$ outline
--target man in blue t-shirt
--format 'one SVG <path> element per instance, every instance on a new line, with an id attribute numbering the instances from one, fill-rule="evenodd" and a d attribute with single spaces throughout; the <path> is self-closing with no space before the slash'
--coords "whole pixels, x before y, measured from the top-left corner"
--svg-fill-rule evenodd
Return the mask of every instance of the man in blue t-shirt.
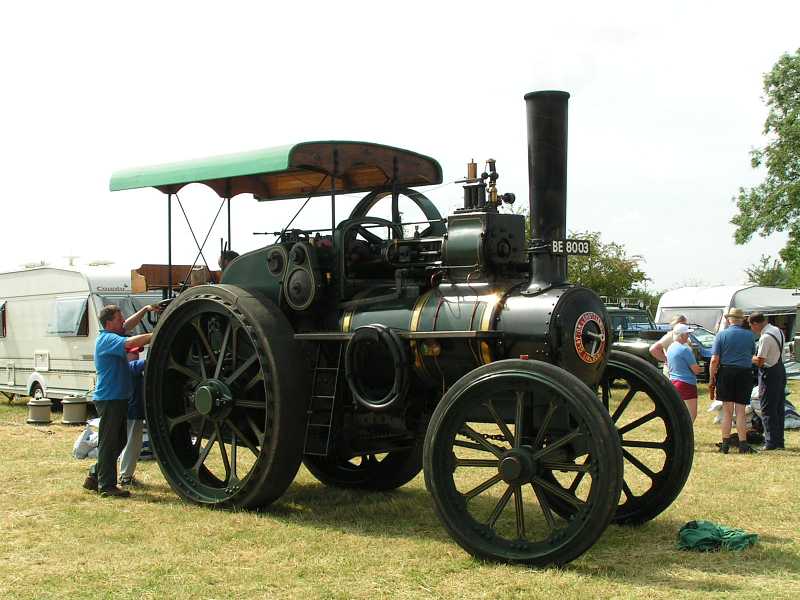
<path id="1" fill-rule="evenodd" d="M 719 451 L 727 455 L 732 441 L 730 436 L 733 414 L 735 409 L 739 453 L 749 454 L 757 452 L 746 442 L 745 410 L 750 398 L 753 386 L 752 358 L 755 353 L 755 337 L 751 331 L 743 327 L 745 314 L 740 308 L 732 308 L 725 316 L 730 326 L 717 334 L 712 349 L 712 359 L 710 365 L 710 375 L 711 385 L 716 387 L 716 396 L 723 404 L 723 414 L 721 426 L 722 440 Z"/>
<path id="2" fill-rule="evenodd" d="M 149 344 L 152 334 L 147 333 L 130 337 L 123 335 L 135 328 L 147 312 L 160 311 L 156 304 L 144 307 L 126 320 L 116 305 L 104 306 L 98 317 L 102 329 L 97 336 L 94 355 L 97 377 L 93 398 L 95 407 L 100 418 L 98 433 L 98 462 L 91 467 L 82 487 L 98 492 L 105 497 L 127 497 L 131 493 L 117 487 L 117 459 L 125 445 L 128 402 L 132 394 L 133 389 L 126 351 Z"/>
<path id="3" fill-rule="evenodd" d="M 686 404 L 693 422 L 696 418 L 698 397 L 697 388 L 697 374 L 703 371 L 697 363 L 694 354 L 687 344 L 691 330 L 685 323 L 679 323 L 674 326 L 672 333 L 675 343 L 670 344 L 666 354 L 670 380 L 681 398 Z"/>

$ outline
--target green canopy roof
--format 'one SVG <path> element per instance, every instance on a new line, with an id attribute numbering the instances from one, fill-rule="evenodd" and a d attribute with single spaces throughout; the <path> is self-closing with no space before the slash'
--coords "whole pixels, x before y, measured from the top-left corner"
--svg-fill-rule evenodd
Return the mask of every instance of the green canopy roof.
<path id="1" fill-rule="evenodd" d="M 432 158 L 403 149 L 365 142 L 343 141 L 316 141 L 201 159 L 124 170 L 113 173 L 110 182 L 110 191 L 154 187 L 165 193 L 175 193 L 188 183 L 202 183 L 210 187 L 221 197 L 231 197 L 248 192 L 263 200 L 268 200 L 325 195 L 331 193 L 331 176 L 335 181 L 336 194 L 371 190 L 396 183 L 401 186 L 410 187 L 442 183 L 441 166 Z"/>

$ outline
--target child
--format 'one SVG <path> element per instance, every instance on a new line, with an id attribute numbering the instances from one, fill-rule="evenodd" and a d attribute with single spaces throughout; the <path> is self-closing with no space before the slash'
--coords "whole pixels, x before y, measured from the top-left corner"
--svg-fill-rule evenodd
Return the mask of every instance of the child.
<path id="1" fill-rule="evenodd" d="M 144 414 L 143 391 L 143 374 L 146 360 L 139 359 L 140 348 L 131 348 L 127 354 L 130 372 L 133 382 L 133 393 L 128 404 L 127 427 L 127 443 L 120 456 L 120 485 L 125 487 L 134 485 L 134 472 L 141 452 L 143 441 Z"/>

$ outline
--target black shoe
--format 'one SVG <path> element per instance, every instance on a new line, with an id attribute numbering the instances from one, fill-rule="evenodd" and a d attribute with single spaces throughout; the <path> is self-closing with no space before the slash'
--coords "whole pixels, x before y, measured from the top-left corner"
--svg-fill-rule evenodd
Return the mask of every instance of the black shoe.
<path id="1" fill-rule="evenodd" d="M 731 447 L 738 448 L 739 444 L 738 434 L 730 434 L 727 438 L 723 438 L 723 442 L 717 442 L 716 445 L 720 450 L 723 444 L 727 444 L 729 448 Z"/>
<path id="2" fill-rule="evenodd" d="M 126 498 L 131 495 L 129 491 L 123 490 L 116 486 L 110 487 L 99 490 L 101 497 L 111 497 Z"/>
<path id="3" fill-rule="evenodd" d="M 94 492 L 98 491 L 98 481 L 96 477 L 92 475 L 88 475 L 85 480 L 82 487 L 90 491 L 94 491 Z"/>
<path id="4" fill-rule="evenodd" d="M 739 447 L 739 453 L 742 454 L 755 454 L 758 452 L 753 448 L 747 443 L 745 442 L 740 442 Z"/>
<path id="5" fill-rule="evenodd" d="M 759 449 L 765 451 L 770 451 L 782 449 L 782 446 L 778 446 L 767 444 L 765 444 Z"/>
<path id="6" fill-rule="evenodd" d="M 724 454 L 728 454 L 729 452 L 730 447 L 729 442 L 725 441 L 719 444 L 719 452 Z"/>
<path id="7" fill-rule="evenodd" d="M 121 477 L 118 485 L 124 488 L 133 487 L 140 487 L 141 484 L 139 482 L 135 477 Z"/>

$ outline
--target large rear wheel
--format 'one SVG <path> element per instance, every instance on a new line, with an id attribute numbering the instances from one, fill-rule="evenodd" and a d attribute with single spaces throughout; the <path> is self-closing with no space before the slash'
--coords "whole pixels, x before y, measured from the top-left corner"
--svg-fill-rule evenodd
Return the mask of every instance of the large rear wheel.
<path id="1" fill-rule="evenodd" d="M 449 389 L 433 414 L 425 439 L 424 460 L 425 480 L 442 523 L 459 545 L 478 558 L 535 565 L 563 564 L 573 560 L 594 544 L 612 519 L 619 498 L 622 475 L 622 459 L 619 441 L 610 419 L 591 390 L 576 377 L 558 367 L 538 361 L 503 360 L 478 368 L 463 377 Z M 552 506 L 554 498 L 572 508 L 566 517 Z M 571 485 L 578 475 L 582 476 L 577 485 Z"/>
<path id="2" fill-rule="evenodd" d="M 301 461 L 305 407 L 309 397 L 303 357 L 290 325 L 275 304 L 253 292 L 231 285 L 196 287 L 180 295 L 159 320 L 146 368 L 146 414 L 153 450 L 162 471 L 173 490 L 184 499 L 206 505 L 246 508 L 262 507 L 278 498 L 293 480 Z"/>

